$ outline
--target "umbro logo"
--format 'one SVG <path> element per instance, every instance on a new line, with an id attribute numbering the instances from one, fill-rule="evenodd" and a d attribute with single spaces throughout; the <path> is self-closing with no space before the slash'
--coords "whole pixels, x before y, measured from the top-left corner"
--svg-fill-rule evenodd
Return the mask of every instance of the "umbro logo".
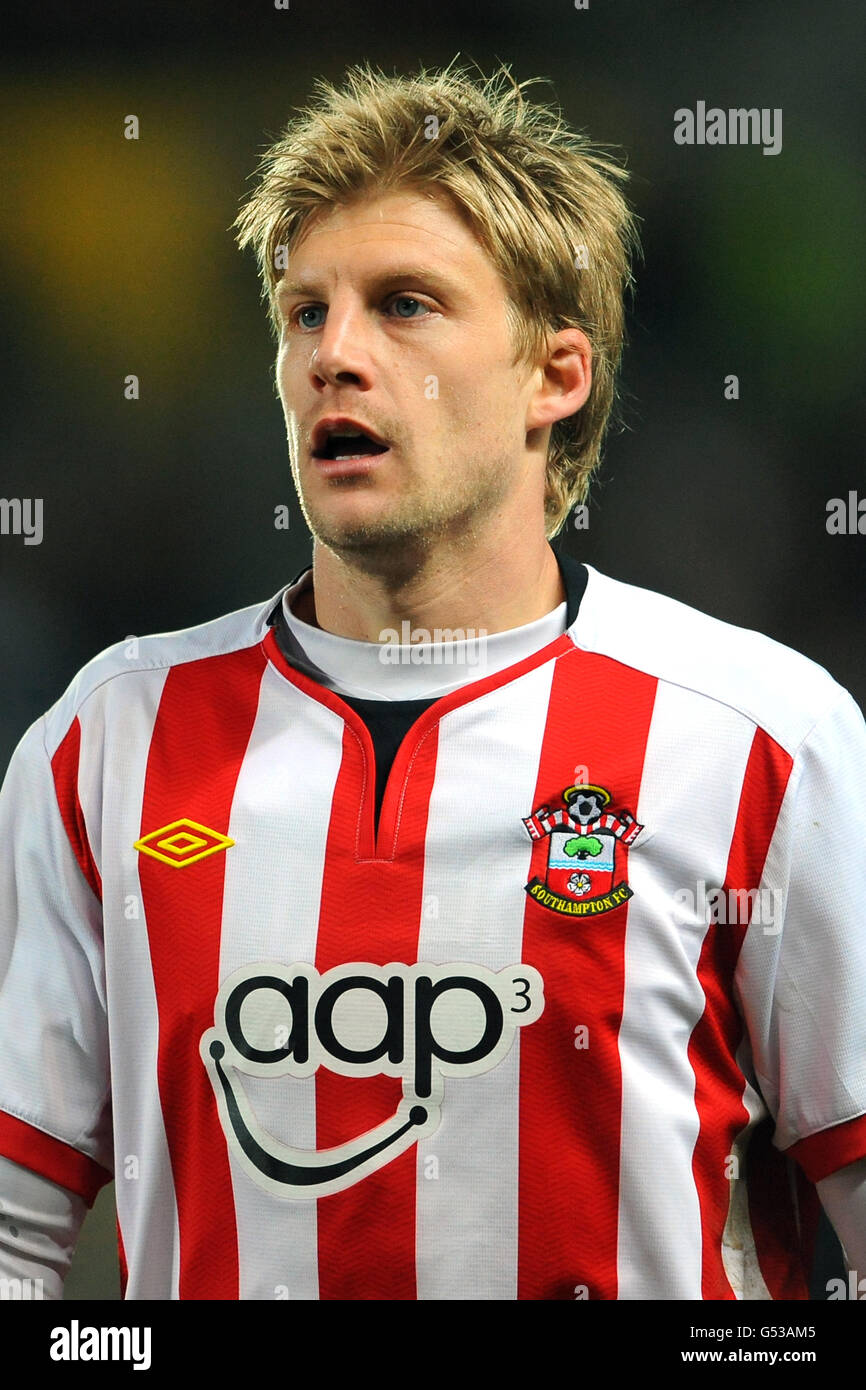
<path id="1" fill-rule="evenodd" d="M 188 818 L 181 818 L 151 832 L 135 842 L 135 849 L 173 867 L 182 868 L 211 855 L 222 851 L 233 845 L 236 841 L 224 835 Z"/>

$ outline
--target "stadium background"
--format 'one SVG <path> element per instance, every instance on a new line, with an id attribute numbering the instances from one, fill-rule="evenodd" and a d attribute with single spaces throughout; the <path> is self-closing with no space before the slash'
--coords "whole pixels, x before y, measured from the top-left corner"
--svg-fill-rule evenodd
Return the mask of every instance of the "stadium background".
<path id="1" fill-rule="evenodd" d="M 131 7 L 92 0 L 85 8 L 49 3 L 19 13 L 2 62 L 4 198 L 0 207 L 0 266 L 8 326 L 0 496 L 44 499 L 44 540 L 37 546 L 0 534 L 0 767 L 24 731 L 92 655 L 125 635 L 185 627 L 269 596 L 303 565 L 310 550 L 287 466 L 282 419 L 272 386 L 272 350 L 251 258 L 238 255 L 228 230 L 260 149 L 308 95 L 316 75 L 337 79 L 348 64 L 365 58 L 389 70 L 444 63 L 458 53 L 488 69 L 503 58 L 520 78 L 548 76 L 569 121 L 626 152 L 645 245 L 623 374 L 627 429 L 611 436 L 586 531 L 566 531 L 560 543 L 607 574 L 672 595 L 728 621 L 757 629 L 808 654 L 866 703 L 863 603 L 865 537 L 827 535 L 827 500 L 866 486 L 862 460 L 863 187 L 862 7 L 769 0 L 754 5 L 594 0 L 582 11 L 570 0 L 426 0 L 361 5 L 339 0 L 290 0 L 290 8 L 205 0 Z M 783 109 L 783 152 L 765 157 L 759 147 L 680 147 L 673 140 L 673 112 L 697 103 Z M 88 1219 L 66 1292 L 71 1299 L 118 1297 L 111 1186 Z M 826 1232 L 812 1286 L 819 1299 L 836 1254 Z M 274 530 L 274 507 L 291 503 L 290 531 Z M 123 139 L 124 116 L 139 116 L 140 139 Z M 724 399 L 724 377 L 739 376 L 740 400 Z M 140 400 L 124 399 L 124 377 L 140 379 Z"/>

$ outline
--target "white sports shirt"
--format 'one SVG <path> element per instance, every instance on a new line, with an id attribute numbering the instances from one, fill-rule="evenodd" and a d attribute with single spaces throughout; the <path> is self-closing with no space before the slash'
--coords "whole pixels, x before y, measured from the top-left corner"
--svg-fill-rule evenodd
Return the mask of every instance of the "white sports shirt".
<path id="1" fill-rule="evenodd" d="M 114 1171 L 126 1297 L 226 1299 L 631 1299 L 804 1298 L 817 1210 L 813 1183 L 866 1155 L 866 933 L 863 929 L 866 736 L 855 702 L 822 668 L 782 646 L 559 557 L 569 592 L 568 630 L 525 658 L 428 702 L 400 742 L 377 810 L 374 741 L 354 707 L 292 656 L 289 624 L 269 625 L 303 580 L 268 602 L 194 629 L 119 644 L 92 661 L 16 749 L 0 800 L 0 1153 L 89 1199 Z"/>

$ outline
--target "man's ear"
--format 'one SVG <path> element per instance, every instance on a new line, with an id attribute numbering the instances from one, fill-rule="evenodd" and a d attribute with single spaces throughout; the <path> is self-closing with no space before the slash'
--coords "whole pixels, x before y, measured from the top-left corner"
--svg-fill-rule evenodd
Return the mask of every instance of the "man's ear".
<path id="1" fill-rule="evenodd" d="M 566 328 L 549 334 L 547 360 L 539 367 L 540 381 L 527 406 L 526 431 L 545 428 L 576 413 L 585 403 L 589 395 L 592 381 L 591 359 L 593 353 L 587 336 L 579 328 Z"/>

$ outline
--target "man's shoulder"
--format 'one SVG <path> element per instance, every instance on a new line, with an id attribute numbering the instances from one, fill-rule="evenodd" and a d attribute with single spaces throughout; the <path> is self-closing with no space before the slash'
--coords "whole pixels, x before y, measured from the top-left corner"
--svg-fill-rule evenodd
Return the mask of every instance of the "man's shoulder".
<path id="1" fill-rule="evenodd" d="M 787 751 L 793 752 L 819 720 L 848 694 L 825 668 L 798 651 L 758 631 L 730 624 L 669 596 L 617 580 L 586 566 L 589 576 L 586 593 L 570 635 L 578 648 L 606 655 L 627 666 L 737 710 L 769 734 Z"/>
<path id="2" fill-rule="evenodd" d="M 46 715 L 46 738 L 49 746 L 58 744 L 89 701 L 101 692 L 124 701 L 131 700 L 172 668 L 194 662 L 200 662 L 258 648 L 267 632 L 269 616 L 281 597 L 282 590 L 264 603 L 256 603 L 193 626 L 143 636 L 129 635 L 99 653 L 80 669 L 64 693 Z"/>

